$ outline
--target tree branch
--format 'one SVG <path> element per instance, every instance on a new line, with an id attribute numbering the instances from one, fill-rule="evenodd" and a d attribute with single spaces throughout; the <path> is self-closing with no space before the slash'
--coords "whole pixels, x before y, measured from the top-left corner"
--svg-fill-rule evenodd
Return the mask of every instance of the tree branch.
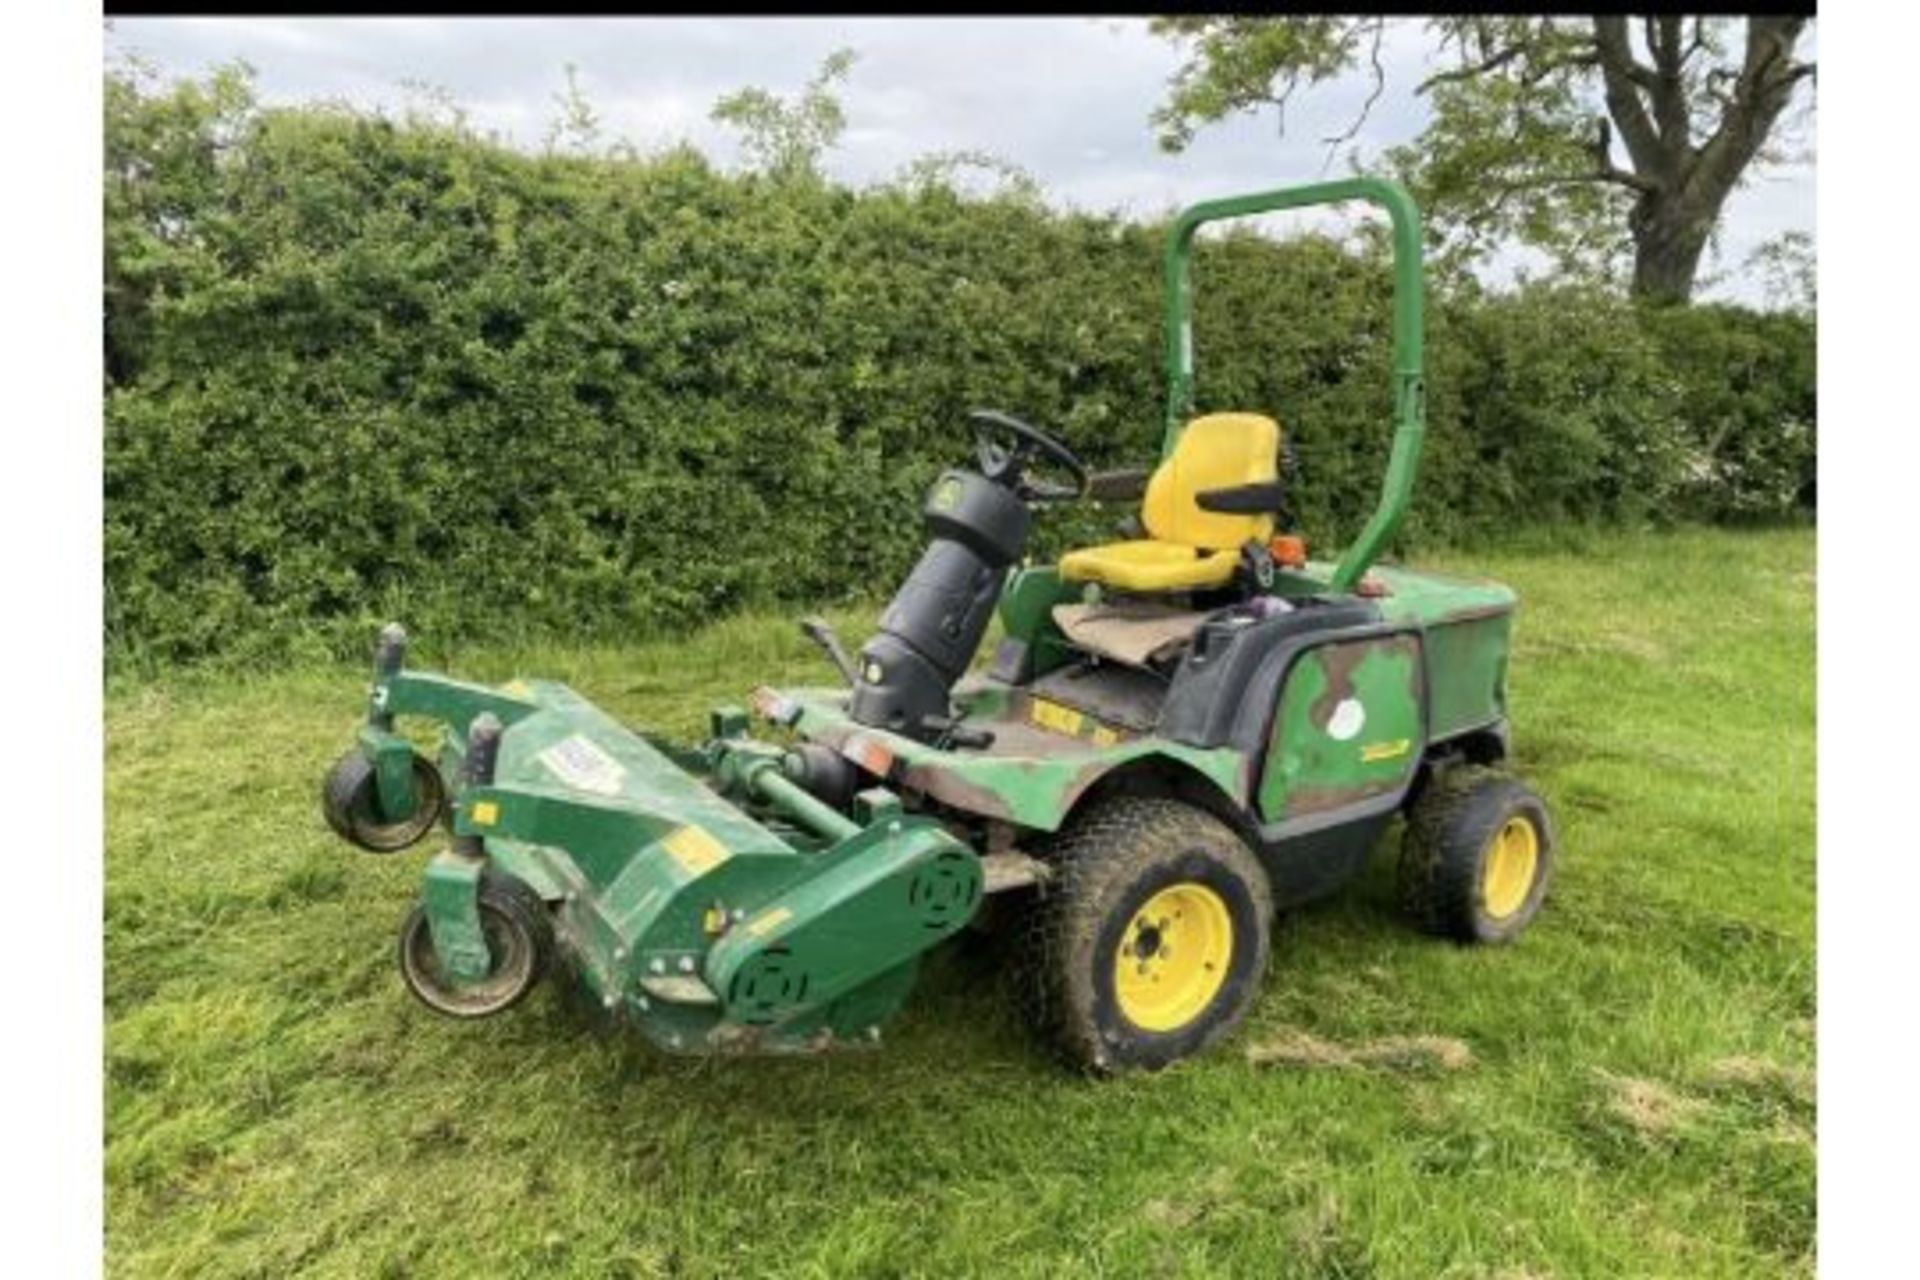
<path id="1" fill-rule="evenodd" d="M 1415 94 L 1425 94 L 1438 85 L 1471 81 L 1522 59 L 1519 81 L 1530 88 L 1558 71 L 1571 67 L 1591 67 L 1598 64 L 1599 56 L 1589 41 L 1576 51 L 1560 56 L 1549 56 L 1543 51 L 1552 44 L 1548 40 L 1523 38 L 1495 49 L 1477 61 L 1431 75 L 1416 86 Z"/>
<path id="2" fill-rule="evenodd" d="M 1373 36 L 1369 56 L 1374 85 L 1354 121 L 1343 133 L 1322 139 L 1328 148 L 1326 161 L 1323 165 L 1323 173 L 1331 163 L 1337 148 L 1357 135 L 1369 117 L 1371 111 L 1384 91 L 1385 73 L 1380 54 L 1386 19 L 1378 16 L 1373 20 Z"/>
<path id="3" fill-rule="evenodd" d="M 1437 85 L 1471 80 L 1501 67 L 1519 57 L 1528 50 L 1522 42 L 1503 47 L 1478 62 L 1430 75 L 1416 87 L 1415 94 L 1424 94 Z"/>
<path id="4" fill-rule="evenodd" d="M 1705 20 L 1704 16 L 1697 16 L 1694 20 L 1693 36 L 1677 61 L 1682 67 L 1697 53 L 1707 46 Z"/>
<path id="5" fill-rule="evenodd" d="M 1660 184 L 1652 179 L 1619 167 L 1611 161 L 1611 129 L 1608 117 L 1602 116 L 1596 120 L 1596 136 L 1587 148 L 1595 167 L 1591 180 L 1608 182 L 1629 187 L 1639 192 L 1650 193 L 1660 190 Z"/>
<path id="6" fill-rule="evenodd" d="M 1686 90 L 1682 75 L 1681 43 L 1684 18 L 1674 13 L 1646 18 L 1649 45 L 1656 61 L 1656 72 L 1652 92 L 1654 116 L 1663 148 L 1676 164 L 1683 165 L 1689 153 L 1691 129 Z"/>
<path id="7" fill-rule="evenodd" d="M 1596 50 L 1602 72 L 1607 109 L 1620 133 L 1636 172 L 1649 173 L 1659 170 L 1662 157 L 1660 142 L 1639 95 L 1639 85 L 1652 77 L 1652 72 L 1637 62 L 1632 55 L 1624 17 L 1603 14 L 1592 17 Z"/>
<path id="8" fill-rule="evenodd" d="M 1666 45 L 1667 24 L 1672 15 L 1647 15 L 1642 18 L 1642 31 L 1643 39 L 1654 61 L 1656 75 L 1663 73 L 1668 65 L 1670 52 Z"/>
<path id="9" fill-rule="evenodd" d="M 1502 213 L 1511 198 L 1528 191 L 1578 185 L 1587 185 L 1597 181 L 1624 181 L 1626 185 L 1633 186 L 1640 181 L 1635 176 L 1616 169 L 1601 172 L 1549 175 L 1514 179 L 1493 185 L 1493 199 L 1477 213 L 1469 216 L 1477 232 Z"/>
<path id="10" fill-rule="evenodd" d="M 1774 123 L 1790 102 L 1796 83 L 1814 72 L 1815 64 L 1794 64 L 1790 54 L 1807 19 L 1803 17 L 1766 18 L 1750 17 L 1743 63 L 1716 129 L 1699 150 L 1687 176 L 1687 185 L 1697 199 L 1716 207 L 1758 153 Z"/>
<path id="11" fill-rule="evenodd" d="M 1572 67 L 1593 67 L 1599 65 L 1599 54 L 1590 49 L 1584 52 L 1572 54 L 1558 58 L 1543 58 L 1520 75 L 1522 83 L 1530 87 L 1536 85 L 1557 71 Z"/>

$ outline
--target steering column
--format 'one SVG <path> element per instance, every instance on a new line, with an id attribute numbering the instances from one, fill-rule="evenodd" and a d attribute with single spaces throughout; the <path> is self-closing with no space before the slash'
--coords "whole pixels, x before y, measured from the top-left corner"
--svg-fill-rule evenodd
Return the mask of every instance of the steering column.
<path id="1" fill-rule="evenodd" d="M 850 708 L 853 720 L 931 742 L 951 730 L 951 689 L 973 660 L 1011 567 L 1025 552 L 1034 504 L 1083 496 L 1088 482 L 1086 468 L 1066 446 L 1032 425 L 996 411 L 976 410 L 969 415 L 974 427 L 979 472 L 956 469 L 944 472 L 932 488 L 923 515 L 931 541 L 881 617 L 878 630 L 860 650 Z M 1044 478 L 1047 472 L 1064 472 L 1069 482 Z"/>

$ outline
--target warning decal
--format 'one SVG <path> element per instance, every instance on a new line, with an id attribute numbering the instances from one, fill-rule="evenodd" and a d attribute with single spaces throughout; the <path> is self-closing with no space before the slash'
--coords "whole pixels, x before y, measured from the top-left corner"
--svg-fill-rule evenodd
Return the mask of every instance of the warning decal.
<path id="1" fill-rule="evenodd" d="M 617 760 L 587 737 L 576 733 L 541 752 L 537 758 L 551 772 L 570 787 L 602 795 L 613 795 L 620 791 L 625 769 Z"/>

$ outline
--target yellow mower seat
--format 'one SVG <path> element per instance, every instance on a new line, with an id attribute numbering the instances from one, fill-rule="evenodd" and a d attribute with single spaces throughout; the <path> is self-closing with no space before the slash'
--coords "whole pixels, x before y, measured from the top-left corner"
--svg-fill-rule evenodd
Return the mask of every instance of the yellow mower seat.
<path id="1" fill-rule="evenodd" d="M 1182 432 L 1171 455 L 1151 474 L 1140 513 L 1149 537 L 1069 551 L 1058 563 L 1062 580 L 1096 582 L 1126 591 L 1153 593 L 1221 587 L 1231 582 L 1243 543 L 1269 540 L 1274 526 L 1273 516 L 1216 513 L 1199 508 L 1195 495 L 1205 491 L 1276 481 L 1281 429 L 1273 418 L 1251 413 L 1217 413 L 1194 419 Z"/>

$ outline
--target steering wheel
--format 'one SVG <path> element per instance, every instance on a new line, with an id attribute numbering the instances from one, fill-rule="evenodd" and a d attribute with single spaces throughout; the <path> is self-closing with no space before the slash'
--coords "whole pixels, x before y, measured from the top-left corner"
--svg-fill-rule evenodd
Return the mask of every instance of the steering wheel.
<path id="1" fill-rule="evenodd" d="M 994 410 L 974 409 L 967 416 L 973 427 L 980 470 L 987 479 L 1010 489 L 1027 501 L 1073 500 L 1086 495 L 1090 477 L 1084 464 L 1066 445 L 1038 428 L 1008 414 Z M 1029 478 L 1026 472 L 1036 464 L 1061 469 L 1073 479 L 1071 484 Z"/>

